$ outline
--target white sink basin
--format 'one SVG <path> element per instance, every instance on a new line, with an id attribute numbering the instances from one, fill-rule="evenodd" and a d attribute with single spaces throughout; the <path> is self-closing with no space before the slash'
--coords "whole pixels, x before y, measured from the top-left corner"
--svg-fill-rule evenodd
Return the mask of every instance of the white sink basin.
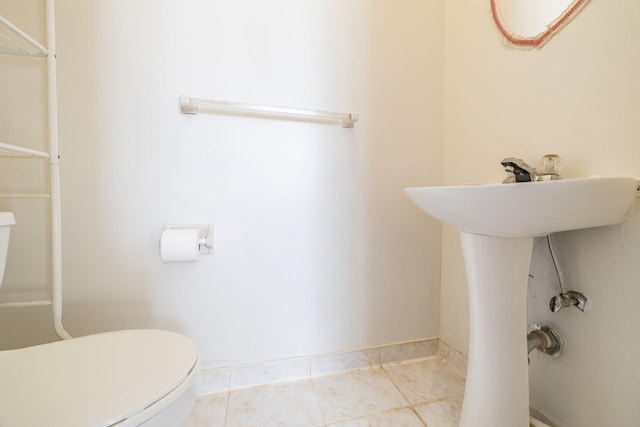
<path id="1" fill-rule="evenodd" d="M 598 177 L 509 184 L 475 185 L 409 188 L 405 189 L 410 198 L 422 209 L 430 215 L 462 231 L 477 234 L 499 237 L 534 237 L 562 231 L 616 224 L 625 220 L 631 208 L 635 204 L 638 182 L 635 178 L 621 177 Z"/>
<path id="2" fill-rule="evenodd" d="M 562 231 L 616 224 L 625 220 L 636 202 L 639 182 L 633 178 L 583 178 L 540 182 L 488 185 L 410 188 L 405 190 L 415 203 L 427 213 L 457 228 L 460 232 L 467 276 L 470 326 L 468 367 L 460 427 L 529 427 L 529 403 L 527 349 L 527 283 L 534 237 Z"/>

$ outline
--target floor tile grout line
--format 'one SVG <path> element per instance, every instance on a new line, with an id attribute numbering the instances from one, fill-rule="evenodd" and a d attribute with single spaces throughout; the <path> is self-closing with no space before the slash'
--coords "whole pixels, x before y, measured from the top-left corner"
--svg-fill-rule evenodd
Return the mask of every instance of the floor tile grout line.
<path id="1" fill-rule="evenodd" d="M 372 370 L 377 368 L 381 368 L 387 378 L 390 379 L 395 388 L 398 389 L 410 406 L 411 404 L 387 372 L 386 367 L 416 363 L 429 360 L 437 360 L 443 362 L 457 374 L 464 379 L 465 377 L 457 370 L 443 357 L 439 355 L 434 355 L 405 360 L 382 363 L 344 371 L 334 372 L 307 377 L 299 378 L 294 378 L 285 380 L 234 388 L 229 388 L 226 390 L 215 391 L 208 393 L 201 393 L 198 397 L 210 396 L 222 394 L 229 394 L 246 390 L 255 389 L 288 384 L 300 383 L 306 381 L 312 381 L 316 379 L 331 377 L 357 372 Z M 435 401 L 442 400 L 446 398 L 432 400 Z"/>
<path id="2" fill-rule="evenodd" d="M 412 404 L 409 400 L 407 396 L 403 393 L 401 389 L 396 383 L 391 376 L 387 371 L 383 365 L 380 365 L 384 372 L 387 377 L 393 385 L 399 392 L 407 403 L 408 404 L 407 408 L 412 411 L 417 418 L 424 427 L 428 427 L 425 420 L 418 414 L 415 408 L 418 404 Z M 391 365 L 390 363 L 386 363 L 387 366 Z"/>
<path id="3" fill-rule="evenodd" d="M 225 414 L 224 418 L 223 427 L 226 427 L 227 425 L 227 420 L 229 412 L 230 394 L 230 392 L 227 392 L 225 398 L 226 396 L 225 410 Z"/>
<path id="4" fill-rule="evenodd" d="M 317 376 L 330 375 L 357 370 L 388 363 L 405 362 L 418 359 L 436 357 L 445 357 L 440 350 L 442 346 L 441 343 L 442 339 L 438 337 L 432 337 L 382 345 L 366 348 L 322 354 L 279 359 L 274 360 L 222 367 L 215 367 L 204 370 L 212 373 L 217 371 L 226 373 L 225 390 L 202 391 L 197 395 L 204 395 L 271 384 L 282 382 L 288 382 Z M 237 387 L 232 387 L 234 373 L 240 371 L 247 369 L 257 368 L 261 366 L 275 366 L 279 364 L 290 362 L 300 362 L 305 360 L 308 364 L 305 374 L 301 377 L 289 378 L 283 380 L 279 380 L 263 382 Z M 339 369 L 334 371 L 318 374 L 314 374 L 314 370 L 313 361 L 320 360 L 329 357 L 359 353 L 369 351 L 375 352 L 374 362 L 370 365 L 353 368 Z M 383 360 L 383 350 L 416 344 L 418 345 L 428 343 L 437 343 L 437 345 L 431 345 L 428 355 L 423 353 L 423 355 L 416 357 L 417 353 L 413 352 L 403 355 L 410 357 L 407 359 L 393 360 Z M 434 352 L 431 347 L 436 347 Z"/>
<path id="5" fill-rule="evenodd" d="M 446 357 L 442 356 L 442 360 L 454 371 L 459 375 L 466 380 L 466 375 L 465 375 L 456 368 Z"/>
<path id="6" fill-rule="evenodd" d="M 415 405 L 410 408 L 412 412 L 413 412 L 420 422 L 424 427 L 428 427 L 428 426 L 426 422 L 420 415 L 415 408 Z"/>
<path id="7" fill-rule="evenodd" d="M 320 413 L 321 418 L 324 426 L 328 426 L 327 416 L 326 415 L 321 404 L 320 403 L 320 399 L 319 392 L 317 388 L 317 386 L 313 380 L 313 377 L 309 377 L 309 381 L 311 385 L 315 399 L 316 404 Z"/>
<path id="8" fill-rule="evenodd" d="M 450 400 L 462 396 L 461 394 L 450 395 L 428 400 L 412 403 L 387 369 L 396 366 L 423 362 L 431 360 L 438 363 L 447 362 L 444 357 L 435 355 L 405 361 L 391 362 L 369 366 L 364 368 L 318 376 L 310 378 L 305 378 L 271 384 L 267 384 L 224 392 L 224 413 L 223 426 L 229 426 L 230 403 L 233 395 L 241 393 L 247 389 L 266 388 L 282 385 L 307 383 L 312 393 L 314 403 L 319 411 L 320 419 L 323 424 L 319 424 L 315 427 L 329 427 L 333 425 L 340 425 L 354 420 L 363 419 L 377 415 L 408 409 L 415 415 L 423 426 L 428 426 L 425 420 L 421 417 L 416 408 L 419 406 L 428 405 L 438 402 Z M 354 372 L 374 371 L 378 369 L 386 380 L 390 382 L 393 387 L 403 399 L 404 403 L 374 412 L 361 414 L 357 416 L 336 420 L 329 422 L 326 414 L 320 402 L 320 395 L 316 380 L 328 377 L 347 375 Z M 447 368 L 455 372 L 458 377 L 465 378 L 448 363 L 444 363 Z M 210 393 L 207 395 L 218 395 L 221 393 Z"/>
<path id="9" fill-rule="evenodd" d="M 401 405 L 388 407 L 383 410 L 373 412 L 369 412 L 355 416 L 350 416 L 337 420 L 329 421 L 327 416 L 323 419 L 327 422 L 327 426 L 336 425 L 355 420 L 362 419 L 372 416 L 405 409 L 410 409 L 410 404 L 403 394 L 400 391 L 393 381 L 389 381 L 396 391 L 398 391 L 401 397 L 404 401 Z M 365 368 L 364 368 L 317 377 L 319 379 L 334 376 L 348 375 L 352 373 L 369 371 L 374 373 L 374 370 L 379 369 L 385 379 L 390 380 L 387 374 L 381 365 L 371 365 Z"/>
<path id="10" fill-rule="evenodd" d="M 435 399 L 430 399 L 413 403 L 410 400 L 402 391 L 402 390 L 387 370 L 386 367 L 404 365 L 423 362 L 429 360 L 436 360 L 440 363 L 444 363 L 449 369 L 464 380 L 466 378 L 446 360 L 446 358 L 440 355 L 436 355 L 435 357 L 428 357 L 406 361 L 401 361 L 397 363 L 387 363 L 386 366 L 381 366 L 385 374 L 407 402 L 408 402 L 410 408 L 415 414 L 424 426 L 428 427 L 426 420 L 421 417 L 416 408 L 419 406 L 425 406 L 440 402 L 449 400 L 464 396 L 464 394 L 459 394 L 443 396 Z"/>
<path id="11" fill-rule="evenodd" d="M 412 405 L 411 403 L 405 394 L 396 383 L 391 376 L 387 371 L 383 365 L 379 365 L 386 377 L 400 394 L 407 404 L 407 407 L 410 407 Z"/>

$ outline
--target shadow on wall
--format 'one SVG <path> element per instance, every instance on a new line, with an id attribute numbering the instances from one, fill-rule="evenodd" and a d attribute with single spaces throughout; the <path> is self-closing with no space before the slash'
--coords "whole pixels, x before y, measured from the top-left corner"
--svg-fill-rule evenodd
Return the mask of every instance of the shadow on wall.
<path id="1" fill-rule="evenodd" d="M 414 0 L 404 9 L 382 0 L 241 2 L 155 2 L 151 15 L 146 3 L 67 0 L 58 4 L 58 57 L 63 200 L 64 322 L 71 335 L 131 327 L 161 327 L 182 332 L 197 341 L 205 363 L 246 363 L 434 336 L 438 333 L 440 225 L 424 216 L 404 195 L 403 186 L 439 183 L 442 133 L 443 40 L 432 33 L 444 34 L 444 7 Z M 206 98 L 354 112 L 361 114 L 355 128 L 215 115 L 187 117 L 178 112 L 179 93 Z M 161 265 L 157 255 L 158 231 L 167 223 L 214 223 L 217 241 L 215 255 L 191 265 Z M 90 250 L 78 244 L 91 236 Z"/>
<path id="2" fill-rule="evenodd" d="M 53 327 L 52 314 L 52 310 L 51 306 L 36 306 L 38 307 L 0 309 L 0 351 L 21 348 L 41 344 L 58 341 L 59 339 Z"/>
<path id="3" fill-rule="evenodd" d="M 582 292 L 590 301 L 585 313 L 573 307 L 564 308 L 555 314 L 549 310 L 549 299 L 559 292 L 557 277 L 544 239 L 536 239 L 532 261 L 528 309 L 529 321 L 550 325 L 562 335 L 566 345 L 565 350 L 558 358 L 549 358 L 539 354 L 532 354 L 530 367 L 531 399 L 535 406 L 558 419 L 562 425 L 637 425 L 636 413 L 640 399 L 640 343 L 635 326 L 640 324 L 640 313 L 637 309 L 638 281 L 640 274 L 640 209 L 636 208 L 627 221 L 619 225 L 559 233 L 552 235 L 558 262 L 562 269 L 566 289 Z M 560 389 L 563 396 L 562 400 L 557 398 Z"/>
<path id="4" fill-rule="evenodd" d="M 444 7 L 434 2 L 412 2 L 411 7 L 401 8 L 389 2 L 378 1 L 367 12 L 368 27 L 366 65 L 367 98 L 363 103 L 369 125 L 362 167 L 363 186 L 360 251 L 362 274 L 360 278 L 365 294 L 363 303 L 365 332 L 369 341 L 378 339 L 380 344 L 396 340 L 408 340 L 439 335 L 441 224 L 420 211 L 405 194 L 404 187 L 441 184 L 441 148 L 443 115 Z M 419 48 L 408 43 L 407 39 L 420 41 Z"/>
<path id="5" fill-rule="evenodd" d="M 64 307 L 63 318 L 68 317 L 70 323 L 82 323 L 82 335 L 120 330 L 135 329 L 165 329 L 173 331 L 179 331 L 183 328 L 179 321 L 165 317 L 154 321 L 154 317 L 147 299 L 133 301 L 116 300 L 112 301 L 92 301 L 67 303 Z"/>

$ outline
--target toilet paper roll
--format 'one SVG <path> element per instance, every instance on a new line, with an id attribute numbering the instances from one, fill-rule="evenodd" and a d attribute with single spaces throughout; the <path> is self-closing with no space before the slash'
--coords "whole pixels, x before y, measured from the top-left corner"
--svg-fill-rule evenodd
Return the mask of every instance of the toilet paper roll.
<path id="1" fill-rule="evenodd" d="M 199 229 L 165 229 L 162 235 L 160 243 L 160 254 L 162 262 L 186 262 L 197 261 L 199 257 Z"/>

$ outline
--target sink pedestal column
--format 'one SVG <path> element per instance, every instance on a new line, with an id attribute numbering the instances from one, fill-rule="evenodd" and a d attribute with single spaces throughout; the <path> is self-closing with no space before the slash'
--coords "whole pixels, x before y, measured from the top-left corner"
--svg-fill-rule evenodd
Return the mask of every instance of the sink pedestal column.
<path id="1" fill-rule="evenodd" d="M 470 338 L 468 368 L 460 427 L 529 427 L 529 397 L 527 339 L 527 285 L 534 238 L 499 238 L 460 232 L 468 281 L 470 312 Z"/>

